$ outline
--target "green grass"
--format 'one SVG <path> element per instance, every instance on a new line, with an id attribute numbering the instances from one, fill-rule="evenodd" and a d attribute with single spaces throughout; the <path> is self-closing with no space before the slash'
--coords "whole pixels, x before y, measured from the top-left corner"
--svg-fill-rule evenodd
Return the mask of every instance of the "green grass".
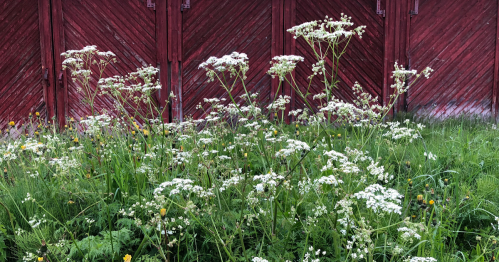
<path id="1" fill-rule="evenodd" d="M 177 124 L 146 126 L 149 136 L 137 129 L 134 136 L 126 127 L 131 119 L 123 117 L 113 120 L 111 126 L 91 135 L 82 133 L 82 126 L 72 121 L 71 128 L 54 135 L 54 127 L 38 127 L 39 136 L 25 137 L 5 136 L 0 151 L 3 157 L 0 165 L 7 170 L 0 183 L 0 261 L 21 261 L 28 252 L 33 255 L 31 261 L 40 256 L 52 261 L 121 261 L 126 254 L 132 255 L 132 261 L 249 261 L 257 256 L 272 261 L 300 261 L 309 254 L 313 259 L 320 248 L 320 261 L 365 261 L 358 256 L 364 254 L 366 261 L 401 261 L 411 256 L 432 257 L 440 261 L 490 261 L 499 251 L 496 243 L 498 234 L 499 174 L 499 132 L 488 122 L 457 119 L 425 124 L 420 138 L 396 140 L 383 136 L 389 128 L 362 128 L 346 125 L 328 128 L 331 150 L 320 127 L 303 125 L 297 127 L 277 122 L 248 121 L 262 126 L 232 128 L 223 120 L 212 122 L 201 129 L 192 125 L 179 129 Z M 400 213 L 377 212 L 352 195 L 375 183 L 396 190 L 404 196 L 400 203 Z M 354 174 L 346 172 L 339 161 L 330 161 L 335 170 L 320 171 L 330 158 L 323 152 L 333 150 L 344 154 L 347 147 L 363 152 L 393 177 L 379 182 L 369 167 L 372 160 L 357 160 L 351 154 L 347 160 L 360 170 Z M 162 192 L 155 195 L 154 191 L 162 183 L 176 178 L 189 179 L 199 190 L 184 188 L 175 194 L 169 194 L 176 185 L 165 185 Z M 308 144 L 312 150 L 300 150 L 285 157 L 274 157 L 279 150 L 288 146 L 288 139 L 300 140 Z M 272 171 L 276 185 L 264 184 L 262 193 L 257 190 L 258 176 Z M 310 183 L 319 178 L 332 175 L 344 183 L 336 185 Z M 404 238 L 398 228 L 414 229 L 421 238 Z M 67 156 L 74 164 L 52 165 L 50 161 Z M 348 198 L 352 203 L 343 209 L 338 202 Z M 49 252 L 41 255 L 42 239 L 46 242 Z M 426 159 L 424 152 L 436 154 L 436 160 Z M 273 144 L 264 138 L 266 133 L 269 138 L 283 139 Z M 37 151 L 29 149 L 32 142 L 41 144 Z M 5 161 L 7 152 L 18 157 Z M 227 182 L 236 176 L 240 178 L 237 184 Z M 417 199 L 419 194 L 427 203 L 422 206 Z M 166 209 L 164 221 L 159 213 L 162 208 Z M 209 138 L 212 142 L 204 144 L 202 138 Z M 358 252 L 358 248 L 367 248 L 367 252 Z M 408 127 L 416 129 L 415 124 L 409 122 Z M 230 157 L 226 160 L 220 159 L 221 154 Z M 26 199 L 28 192 L 34 200 Z M 353 235 L 358 239 L 351 245 Z M 164 136 L 164 128 L 170 131 Z"/>

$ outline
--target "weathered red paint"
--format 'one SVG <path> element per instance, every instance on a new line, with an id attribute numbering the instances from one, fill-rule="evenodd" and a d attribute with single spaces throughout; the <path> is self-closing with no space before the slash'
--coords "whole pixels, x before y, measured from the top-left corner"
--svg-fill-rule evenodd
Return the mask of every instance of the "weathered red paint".
<path id="1" fill-rule="evenodd" d="M 46 115 L 46 108 L 44 96 L 44 89 L 42 85 L 42 59 L 39 18 L 40 14 L 37 2 L 29 1 L 18 1 L 0 0 L 0 117 L 0 130 L 4 131 L 9 121 L 15 121 L 19 129 L 21 124 L 26 122 L 29 114 L 39 111 L 43 117 Z"/>
<path id="2" fill-rule="evenodd" d="M 261 0 L 255 1 L 232 1 L 228 0 L 220 1 L 211 0 L 209 1 L 192 1 L 190 9 L 186 9 L 182 14 L 182 42 L 183 46 L 182 77 L 182 107 L 184 115 L 191 115 L 196 118 L 201 116 L 203 112 L 195 108 L 204 98 L 221 97 L 229 99 L 225 90 L 216 82 L 208 83 L 205 71 L 198 68 L 199 64 L 206 60 L 211 56 L 219 57 L 237 51 L 248 55 L 250 68 L 247 74 L 246 86 L 250 92 L 259 92 L 261 103 L 268 103 L 271 90 L 271 79 L 267 72 L 270 66 L 272 43 L 272 1 Z M 232 94 L 236 101 L 241 101 L 239 97 L 245 93 L 241 84 L 237 84 Z"/>
<path id="3" fill-rule="evenodd" d="M 168 8 L 166 0 L 156 0 L 156 30 L 157 52 L 157 63 L 160 70 L 159 73 L 159 77 L 162 88 L 159 93 L 158 102 L 159 100 L 160 109 L 164 111 L 162 117 L 164 122 L 169 122 L 168 97 L 169 99 L 168 80 L 168 39 L 167 34 L 168 30 L 167 17 L 167 10 Z"/>
<path id="4" fill-rule="evenodd" d="M 351 16 L 355 26 L 362 25 L 367 25 L 366 31 L 362 38 L 354 37 L 350 43 L 347 53 L 343 56 L 340 62 L 340 68 L 338 75 L 340 82 L 337 89 L 333 90 L 333 95 L 346 101 L 352 101 L 354 97 L 351 88 L 357 80 L 367 93 L 368 92 L 381 100 L 383 80 L 381 73 L 383 69 L 383 37 L 384 33 L 383 16 L 376 14 L 376 2 L 368 0 L 340 1 L 314 0 L 296 0 L 296 24 L 300 24 L 308 21 L 323 19 L 327 16 L 338 19 L 341 13 Z M 298 63 L 296 71 L 296 80 L 304 94 L 309 84 L 308 76 L 312 75 L 311 64 L 317 62 L 313 53 L 309 45 L 300 37 L 296 42 L 296 54 L 305 57 L 305 63 Z M 309 103 L 316 108 L 318 104 L 316 100 L 312 100 L 313 95 L 323 92 L 324 87 L 321 77 L 317 76 L 313 80 L 309 91 L 312 95 L 306 97 Z M 297 94 L 295 99 L 297 108 L 302 108 L 306 107 L 305 101 Z M 327 70 L 331 70 L 332 62 L 327 60 Z"/>
<path id="5" fill-rule="evenodd" d="M 447 0 L 437 1 L 421 0 L 419 7 L 419 14 L 412 17 L 410 37 L 410 52 L 411 68 L 421 70 L 428 65 L 435 70 L 433 76 L 428 80 L 418 82 L 409 90 L 407 98 L 408 110 L 418 115 L 427 115 L 438 118 L 445 118 L 462 114 L 477 115 L 490 118 L 492 111 L 492 102 L 497 31 L 497 1 L 480 0 L 474 1 L 455 1 Z"/>
<path id="6" fill-rule="evenodd" d="M 37 4 L 20 1 L 0 0 L 0 94 L 0 128 L 4 129 L 8 120 L 24 120 L 30 112 L 39 111 L 50 118 L 55 115 L 61 127 L 69 116 L 78 118 L 90 114 L 89 108 L 80 103 L 82 96 L 76 90 L 76 85 L 68 75 L 69 71 L 63 73 L 62 84 L 57 80 L 62 68 L 61 53 L 69 49 L 79 49 L 87 45 L 97 45 L 100 50 L 109 50 L 116 53 L 120 62 L 112 67 L 105 76 L 128 73 L 142 66 L 152 65 L 160 67 L 159 79 L 164 88 L 156 95 L 159 107 L 164 108 L 170 91 L 178 97 L 170 103 L 172 117 L 178 119 L 188 115 L 198 118 L 203 114 L 194 107 L 206 97 L 227 97 L 217 83 L 207 83 L 207 78 L 198 65 L 209 57 L 226 55 L 234 51 L 247 53 L 250 58 L 247 86 L 249 90 L 260 92 L 260 100 L 264 105 L 280 94 L 292 96 L 292 102 L 287 110 L 305 107 L 304 102 L 285 81 L 278 91 L 279 80 L 270 78 L 266 73 L 273 56 L 294 54 L 304 56 L 307 62 L 299 64 L 293 76 L 303 91 L 307 86 L 311 63 L 315 62 L 308 46 L 302 39 L 296 40 L 285 30 L 295 25 L 327 16 L 337 18 L 342 12 L 350 16 L 356 25 L 366 25 L 367 29 L 363 39 L 354 38 L 341 63 L 339 88 L 333 92 L 335 96 L 348 101 L 353 99 L 351 87 L 356 80 L 383 104 L 387 104 L 393 91 L 390 87 L 394 61 L 419 71 L 428 66 L 435 68 L 433 78 L 415 83 L 406 96 L 401 97 L 394 108 L 395 112 L 407 110 L 416 114 L 437 117 L 447 117 L 462 113 L 497 117 L 499 109 L 498 99 L 499 63 L 499 8 L 497 1 L 483 0 L 468 1 L 394 0 L 354 0 L 350 1 L 322 0 L 194 1 L 181 12 L 182 0 L 154 0 L 155 8 L 148 8 L 146 1 L 135 0 L 85 1 L 38 0 Z M 106 96 L 96 99 L 97 110 L 112 108 L 113 100 Z M 323 86 L 319 78 L 315 78 L 309 91 L 312 95 L 322 91 Z M 242 86 L 238 85 L 232 94 L 237 97 L 243 94 Z M 163 118 L 168 122 L 170 113 L 166 110 Z M 41 81 L 46 68 L 48 81 Z M 316 107 L 318 102 L 309 99 Z"/>

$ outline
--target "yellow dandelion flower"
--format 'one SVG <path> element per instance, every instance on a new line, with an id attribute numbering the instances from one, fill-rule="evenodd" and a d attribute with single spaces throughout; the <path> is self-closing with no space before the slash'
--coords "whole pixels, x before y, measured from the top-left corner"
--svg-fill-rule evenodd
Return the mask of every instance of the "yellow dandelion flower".
<path id="1" fill-rule="evenodd" d="M 276 130 L 274 130 L 274 135 L 277 135 L 278 133 L 278 131 Z"/>
<path id="2" fill-rule="evenodd" d="M 15 122 L 14 121 L 10 121 L 9 124 L 11 127 L 15 126 Z"/>
<path id="3" fill-rule="evenodd" d="M 23 144 L 21 147 L 22 150 L 25 150 L 26 148 L 25 144 L 24 146 Z"/>
<path id="4" fill-rule="evenodd" d="M 341 134 L 337 134 L 337 137 L 340 138 L 341 138 Z"/>
<path id="5" fill-rule="evenodd" d="M 44 261 L 44 258 L 42 257 L 38 257 L 37 261 Z"/>
<path id="6" fill-rule="evenodd" d="M 131 262 L 131 260 L 132 256 L 128 254 L 127 253 L 123 259 L 124 259 L 124 262 Z"/>
<path id="7" fill-rule="evenodd" d="M 417 201 L 420 202 L 424 201 L 423 200 L 423 195 L 418 195 L 417 197 Z"/>
<path id="8" fill-rule="evenodd" d="M 79 142 L 78 138 L 74 138 L 73 142 L 74 140 L 74 143 L 78 143 Z"/>
<path id="9" fill-rule="evenodd" d="M 166 215 L 166 210 L 167 209 L 163 208 L 161 209 L 160 210 L 160 214 L 163 219 L 164 219 L 164 218 Z"/>
<path id="10" fill-rule="evenodd" d="M 430 200 L 429 203 L 431 205 L 432 205 L 436 202 L 434 200 Z"/>
<path id="11" fill-rule="evenodd" d="M 149 131 L 144 129 L 143 132 L 144 136 L 148 136 L 149 135 Z"/>
<path id="12" fill-rule="evenodd" d="M 35 114 L 38 118 L 40 115 L 40 113 L 39 112 L 35 112 Z"/>

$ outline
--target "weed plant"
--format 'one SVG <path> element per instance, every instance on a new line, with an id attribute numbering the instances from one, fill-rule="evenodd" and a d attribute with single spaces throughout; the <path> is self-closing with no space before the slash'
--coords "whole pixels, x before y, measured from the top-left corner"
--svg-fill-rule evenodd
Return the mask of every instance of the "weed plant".
<path id="1" fill-rule="evenodd" d="M 290 111 L 294 122 L 287 124 L 285 114 L 290 98 L 281 95 L 265 107 L 258 106 L 257 95 L 249 92 L 244 83 L 249 66 L 246 54 L 236 53 L 219 58 L 213 57 L 200 65 L 211 80 L 218 80 L 230 99 L 211 98 L 198 108 L 204 111 L 203 119 L 166 123 L 159 118 L 162 114 L 153 103 L 152 93 L 160 87 L 154 77 L 158 70 L 148 66 L 124 77 L 100 78 L 106 66 L 114 61 L 114 53 L 97 51 L 95 46 L 65 52 L 65 64 L 79 83 L 93 114 L 78 120 L 68 119 L 68 126 L 61 130 L 35 113 L 23 127 L 12 122 L 0 146 L 0 164 L 4 170 L 0 182 L 0 261 L 279 261 L 493 261 L 498 255 L 499 214 L 498 133 L 496 126 L 486 122 L 458 119 L 435 123 L 415 122 L 409 119 L 386 120 L 395 100 L 422 76 L 428 77 L 432 69 L 424 69 L 421 74 L 395 66 L 393 94 L 389 103 L 383 107 L 357 84 L 352 88 L 357 100 L 350 103 L 335 98 L 332 93 L 337 84 L 338 62 L 352 37 L 362 35 L 364 27 L 351 28 L 350 18 L 342 15 L 340 22 L 328 19 L 303 24 L 288 30 L 297 37 L 303 37 L 314 51 L 318 62 L 312 66 L 311 77 L 323 78 L 324 92 L 312 97 L 307 88 L 295 85 L 292 71 L 303 58 L 296 56 L 281 56 L 273 59 L 269 74 L 289 83 L 307 103 L 307 107 Z M 99 112 L 94 106 L 95 97 L 102 94 L 110 96 L 117 102 L 113 112 Z M 244 91 L 239 104 L 233 95 L 235 85 L 241 85 Z M 98 86 L 91 86 L 95 75 L 99 75 Z M 147 110 L 132 110 L 140 105 Z"/>

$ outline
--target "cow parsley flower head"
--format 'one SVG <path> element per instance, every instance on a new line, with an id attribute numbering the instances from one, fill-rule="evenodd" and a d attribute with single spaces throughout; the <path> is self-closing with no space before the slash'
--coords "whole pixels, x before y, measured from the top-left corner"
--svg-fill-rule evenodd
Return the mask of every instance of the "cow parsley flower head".
<path id="1" fill-rule="evenodd" d="M 274 173 L 271 168 L 271 170 L 267 174 L 257 175 L 253 177 L 254 182 L 255 181 L 260 181 L 260 183 L 255 186 L 256 191 L 260 193 L 264 192 L 265 188 L 270 189 L 268 190 L 275 193 L 276 189 L 276 187 L 280 181 L 284 179 L 284 176 Z"/>
<path id="2" fill-rule="evenodd" d="M 199 65 L 199 68 L 202 68 L 206 70 L 210 81 L 213 81 L 217 72 L 223 73 L 227 70 L 230 74 L 230 77 L 233 77 L 241 73 L 240 76 L 243 80 L 246 78 L 246 73 L 249 68 L 247 55 L 243 53 L 234 52 L 229 55 L 224 55 L 223 57 L 219 58 L 213 56 L 204 62 Z"/>
<path id="3" fill-rule="evenodd" d="M 374 184 L 369 186 L 362 191 L 354 194 L 354 197 L 361 199 L 365 199 L 367 207 L 371 209 L 376 213 L 384 212 L 401 214 L 402 207 L 400 206 L 402 195 L 398 193 L 395 189 L 385 188 L 378 184 Z"/>
<path id="4" fill-rule="evenodd" d="M 310 151 L 310 149 L 309 145 L 305 142 L 304 142 L 297 140 L 292 139 L 288 139 L 287 142 L 288 144 L 286 148 L 280 150 L 276 153 L 276 157 L 286 157 L 291 155 L 299 151 Z"/>
<path id="5" fill-rule="evenodd" d="M 292 55 L 285 55 L 281 56 L 275 56 L 271 62 L 271 68 L 266 72 L 272 76 L 272 78 L 279 77 L 280 80 L 283 81 L 285 76 L 290 73 L 296 68 L 296 64 L 299 62 L 303 62 L 304 58 L 300 56 Z"/>
<path id="6" fill-rule="evenodd" d="M 351 29 L 351 27 L 355 24 L 351 21 L 351 17 L 341 14 L 340 21 L 336 21 L 331 18 L 327 18 L 321 21 L 322 20 L 308 22 L 295 26 L 287 30 L 289 32 L 294 35 L 294 38 L 302 37 L 311 42 L 338 42 L 344 39 L 353 36 L 358 35 L 360 39 L 365 31 L 365 26 L 361 26 Z"/>

